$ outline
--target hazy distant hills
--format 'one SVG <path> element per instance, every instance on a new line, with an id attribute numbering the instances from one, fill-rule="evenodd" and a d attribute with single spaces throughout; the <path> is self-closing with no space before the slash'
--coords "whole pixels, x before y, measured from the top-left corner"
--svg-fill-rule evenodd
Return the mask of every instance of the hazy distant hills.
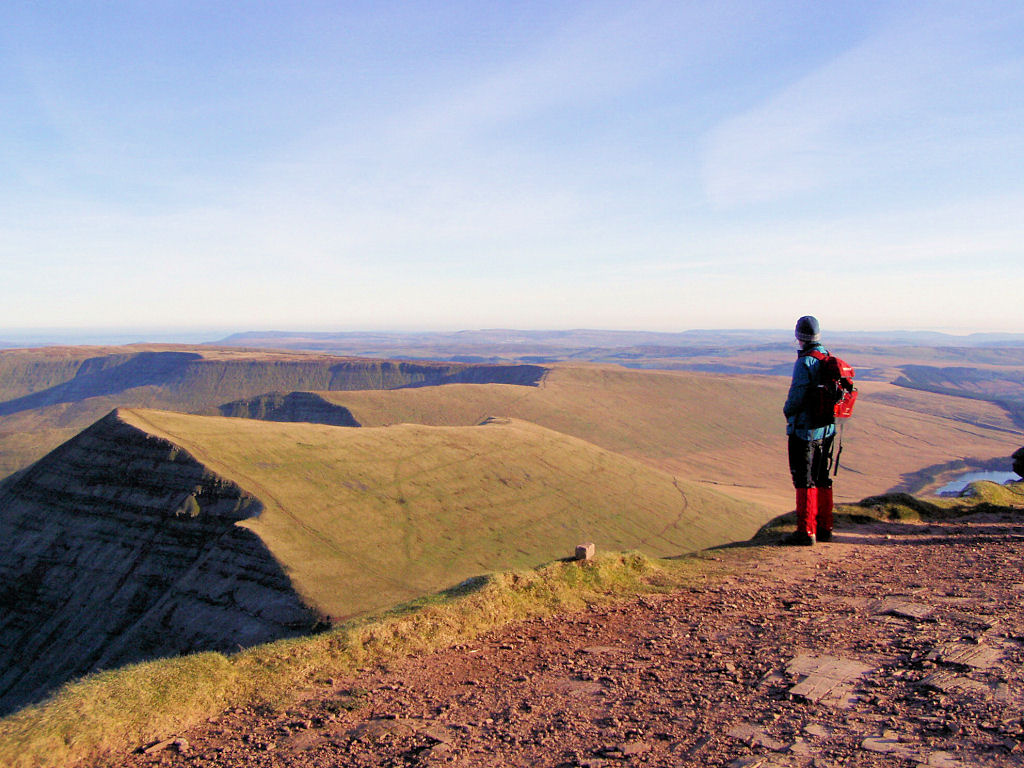
<path id="1" fill-rule="evenodd" d="M 311 350 L 368 357 L 392 357 L 549 365 L 561 361 L 609 363 L 637 369 L 682 370 L 732 374 L 790 375 L 796 348 L 790 331 L 736 330 L 695 330 L 676 333 L 585 330 L 555 331 L 525 331 L 497 329 L 449 333 L 318 333 L 256 332 L 232 335 L 218 343 L 228 346 L 259 346 Z M 856 368 L 859 381 L 894 382 L 901 386 L 990 401 L 1008 410 L 1020 426 L 1024 426 L 1024 334 L 975 334 L 960 336 L 932 332 L 896 331 L 824 333 L 824 343 Z"/>
<path id="2" fill-rule="evenodd" d="M 709 373 L 790 375 L 796 350 L 791 330 L 692 330 L 675 333 L 588 330 L 536 331 L 492 329 L 449 333 L 316 333 L 254 332 L 232 335 L 219 342 L 224 345 L 267 346 L 379 357 L 423 358 L 550 365 L 560 361 L 608 363 L 636 369 L 701 371 Z M 990 402 L 1007 411 L 1018 427 L 1024 427 L 1024 334 L 990 333 L 955 335 L 926 331 L 826 332 L 822 341 L 856 368 L 858 381 L 891 382 L 903 387 Z"/>
<path id="3" fill-rule="evenodd" d="M 439 345 L 455 347 L 518 345 L 582 350 L 590 348 L 609 349 L 638 346 L 661 347 L 708 347 L 777 344 L 791 349 L 792 330 L 690 330 L 678 332 L 659 332 L 582 329 L 549 331 L 541 330 L 485 329 L 452 332 L 317 332 L 256 331 L 233 334 L 213 343 L 224 346 L 259 346 L 296 349 L 324 349 L 360 346 L 364 348 L 413 347 L 423 349 Z M 841 344 L 904 346 L 974 347 L 993 346 L 1024 346 L 1024 334 L 988 333 L 957 335 L 926 331 L 887 331 L 883 332 L 835 332 L 826 334 L 827 339 Z"/>
<path id="4" fill-rule="evenodd" d="M 520 362 L 546 364 L 561 361 L 580 361 L 614 363 L 629 367 L 698 370 L 731 373 L 788 373 L 794 352 L 793 331 L 737 330 L 693 330 L 675 333 L 659 332 L 586 330 L 550 331 L 528 331 L 496 329 L 445 333 L 380 333 L 362 332 L 328 333 L 255 332 L 235 334 L 218 341 L 217 345 L 309 350 L 357 356 L 456 360 L 478 362 Z M 988 361 L 1024 366 L 1024 334 L 978 334 L 959 336 L 930 332 L 898 331 L 890 332 L 840 332 L 824 335 L 825 343 L 859 362 L 859 367 L 872 378 L 883 378 L 901 363 L 927 363 L 934 360 L 972 364 Z"/>

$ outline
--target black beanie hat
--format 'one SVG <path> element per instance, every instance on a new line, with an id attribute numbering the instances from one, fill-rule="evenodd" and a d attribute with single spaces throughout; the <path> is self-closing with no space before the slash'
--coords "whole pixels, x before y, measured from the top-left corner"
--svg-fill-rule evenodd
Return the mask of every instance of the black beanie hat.
<path id="1" fill-rule="evenodd" d="M 820 338 L 820 328 L 818 320 L 812 316 L 803 316 L 797 321 L 795 329 L 795 335 L 796 339 L 802 342 L 817 342 Z"/>

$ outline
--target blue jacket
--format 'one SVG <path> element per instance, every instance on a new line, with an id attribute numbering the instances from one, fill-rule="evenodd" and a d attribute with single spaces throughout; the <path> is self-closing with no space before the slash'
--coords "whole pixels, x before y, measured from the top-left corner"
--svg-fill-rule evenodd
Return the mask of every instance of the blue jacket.
<path id="1" fill-rule="evenodd" d="M 807 353 L 814 350 L 828 354 L 827 350 L 818 342 L 801 350 L 794 365 L 791 384 L 783 410 L 787 420 L 787 434 L 795 436 L 803 440 L 821 440 L 835 433 L 835 425 L 831 424 L 823 427 L 811 428 L 808 417 L 804 408 L 805 398 L 810 387 L 816 385 L 819 379 L 821 361 Z"/>

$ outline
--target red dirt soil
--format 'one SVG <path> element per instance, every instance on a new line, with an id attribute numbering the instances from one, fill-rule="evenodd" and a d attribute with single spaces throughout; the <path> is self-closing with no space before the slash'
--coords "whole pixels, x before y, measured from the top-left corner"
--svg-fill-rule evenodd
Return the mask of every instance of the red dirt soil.
<path id="1" fill-rule="evenodd" d="M 238 708 L 146 752 L 118 756 L 96 765 L 249 766 L 291 768 L 382 766 L 725 766 L 740 768 L 926 765 L 963 767 L 1024 765 L 1024 573 L 1024 518 L 992 515 L 945 523 L 868 525 L 837 531 L 833 542 L 805 548 L 765 548 L 737 558 L 735 550 L 711 555 L 722 559 L 700 587 L 512 626 L 461 647 L 368 670 L 315 692 L 285 713 Z"/>

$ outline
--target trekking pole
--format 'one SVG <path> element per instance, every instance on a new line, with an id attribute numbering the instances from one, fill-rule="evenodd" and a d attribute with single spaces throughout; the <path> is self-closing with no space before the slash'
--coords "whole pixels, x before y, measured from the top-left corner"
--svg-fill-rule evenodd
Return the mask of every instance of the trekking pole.
<path id="1" fill-rule="evenodd" d="M 840 459 L 843 447 L 842 442 L 842 433 L 845 422 L 840 422 L 837 442 L 838 447 L 832 460 L 834 466 L 833 477 L 837 477 L 840 466 Z"/>

